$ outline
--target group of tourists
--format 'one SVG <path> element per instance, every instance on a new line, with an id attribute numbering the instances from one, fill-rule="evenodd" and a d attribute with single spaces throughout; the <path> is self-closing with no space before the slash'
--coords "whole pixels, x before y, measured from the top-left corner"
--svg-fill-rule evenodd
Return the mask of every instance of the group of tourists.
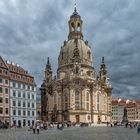
<path id="1" fill-rule="evenodd" d="M 107 126 L 109 126 L 110 124 L 111 127 L 116 126 L 123 126 L 123 124 L 125 128 L 129 128 L 128 127 L 132 129 L 133 128 L 137 128 L 137 133 L 140 133 L 140 122 L 130 122 L 122 123 L 116 122 L 112 124 L 112 123 L 107 122 Z"/>
<path id="2" fill-rule="evenodd" d="M 3 122 L 0 120 L 0 129 L 7 129 L 9 127 L 9 123 L 7 121 Z"/>
<path id="3" fill-rule="evenodd" d="M 36 129 L 38 134 L 39 134 L 40 127 L 40 123 L 36 123 L 38 124 L 33 124 L 33 127 L 32 127 L 34 135 L 36 133 Z"/>
<path id="4" fill-rule="evenodd" d="M 130 122 L 128 123 L 125 124 L 126 129 L 128 127 L 133 128 L 137 128 L 137 133 L 140 133 L 140 121 L 139 123 L 137 122 Z"/>

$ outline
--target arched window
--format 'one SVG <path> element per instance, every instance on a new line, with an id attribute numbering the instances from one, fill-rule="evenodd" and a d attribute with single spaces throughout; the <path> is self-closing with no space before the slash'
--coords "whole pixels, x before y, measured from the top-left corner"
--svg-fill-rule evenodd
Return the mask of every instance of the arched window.
<path id="1" fill-rule="evenodd" d="M 75 27 L 73 21 L 71 24 L 71 25 L 72 30 L 73 32 Z"/>
<path id="2" fill-rule="evenodd" d="M 57 97 L 58 96 L 54 95 L 54 103 L 58 102 L 57 101 Z"/>
<path id="3" fill-rule="evenodd" d="M 99 94 L 97 94 L 97 109 L 99 112 Z"/>
<path id="4" fill-rule="evenodd" d="M 79 110 L 80 108 L 80 92 L 79 91 L 75 91 L 75 110 Z"/>
<path id="5" fill-rule="evenodd" d="M 97 94 L 97 101 L 99 104 L 99 94 Z"/>
<path id="6" fill-rule="evenodd" d="M 86 97 L 86 101 L 89 101 L 89 92 L 87 92 Z"/>
<path id="7" fill-rule="evenodd" d="M 77 24 L 77 31 L 80 31 L 81 26 L 79 22 Z"/>
<path id="8" fill-rule="evenodd" d="M 80 95 L 79 91 L 76 91 L 75 94 L 75 100 L 79 100 L 80 99 Z"/>
<path id="9" fill-rule="evenodd" d="M 79 72 L 79 67 L 76 67 L 76 74 L 80 73 Z"/>
<path id="10" fill-rule="evenodd" d="M 64 96 L 65 102 L 68 102 L 68 96 L 66 95 Z"/>

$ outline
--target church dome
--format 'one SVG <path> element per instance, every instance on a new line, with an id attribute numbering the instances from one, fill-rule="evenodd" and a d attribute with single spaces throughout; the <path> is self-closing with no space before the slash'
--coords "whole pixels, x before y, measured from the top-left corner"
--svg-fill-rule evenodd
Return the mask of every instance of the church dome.
<path id="1" fill-rule="evenodd" d="M 67 64 L 73 63 L 75 53 L 75 49 L 77 49 L 78 52 L 76 52 L 80 54 L 78 54 L 79 56 L 79 60 L 81 64 L 83 64 L 87 65 L 92 66 L 93 61 L 92 58 L 92 53 L 91 49 L 88 44 L 88 41 L 85 41 L 81 39 L 72 39 L 64 42 L 64 46 L 62 47 L 61 48 L 61 49 L 58 60 L 59 60 L 59 67 L 60 67 Z"/>

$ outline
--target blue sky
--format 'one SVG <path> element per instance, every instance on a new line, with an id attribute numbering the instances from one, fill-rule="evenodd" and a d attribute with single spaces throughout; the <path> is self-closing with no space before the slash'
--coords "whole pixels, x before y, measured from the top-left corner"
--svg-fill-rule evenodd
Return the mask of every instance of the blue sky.
<path id="1" fill-rule="evenodd" d="M 99 70 L 99 66 L 101 62 L 101 57 L 104 56 L 107 65 L 108 75 L 113 86 L 113 96 L 118 97 L 135 99 L 133 98 L 140 98 L 140 54 L 140 9 L 140 0 L 87 0 L 89 1 L 81 0 L 77 0 L 77 6 L 78 12 L 81 16 L 84 23 L 83 24 L 84 39 L 88 41 L 93 51 L 94 61 L 94 65 L 97 75 Z M 40 86 L 44 76 L 44 72 L 45 66 L 47 62 L 47 57 L 50 57 L 51 62 L 53 71 L 55 75 L 57 69 L 58 57 L 60 49 L 66 39 L 67 41 L 68 31 L 68 22 L 69 18 L 73 11 L 74 4 L 74 0 L 58 0 L 60 1 L 52 0 L 0 0 L 0 54 L 4 59 L 9 60 L 19 64 L 26 69 L 35 77 L 37 85 Z"/>

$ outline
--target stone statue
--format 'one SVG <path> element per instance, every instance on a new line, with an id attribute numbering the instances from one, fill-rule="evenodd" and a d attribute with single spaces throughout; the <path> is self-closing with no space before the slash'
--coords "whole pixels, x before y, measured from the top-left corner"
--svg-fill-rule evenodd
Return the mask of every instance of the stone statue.
<path id="1" fill-rule="evenodd" d="M 127 110 L 125 106 L 124 109 L 124 113 L 122 123 L 127 122 L 128 122 Z"/>

